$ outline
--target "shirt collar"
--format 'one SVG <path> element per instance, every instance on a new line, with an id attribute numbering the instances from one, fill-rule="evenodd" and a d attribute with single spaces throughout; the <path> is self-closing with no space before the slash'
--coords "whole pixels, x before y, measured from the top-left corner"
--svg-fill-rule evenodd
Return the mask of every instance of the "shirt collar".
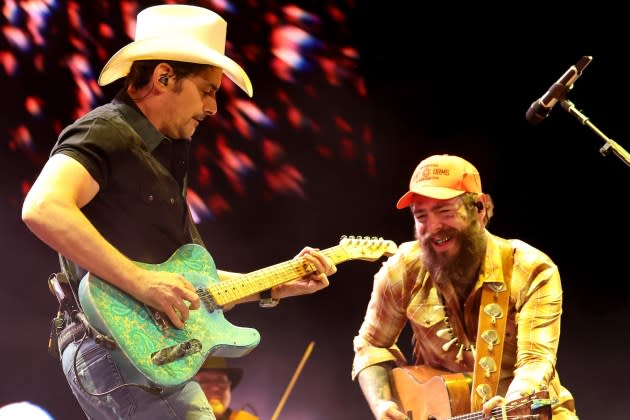
<path id="1" fill-rule="evenodd" d="M 166 139 L 170 141 L 170 139 L 159 132 L 142 112 L 134 101 L 130 97 L 124 89 L 121 89 L 112 101 L 119 109 L 129 124 L 138 134 L 146 144 L 150 152 L 153 152 L 162 141 Z"/>
<path id="2" fill-rule="evenodd" d="M 495 240 L 495 237 L 486 230 L 485 234 L 487 239 L 485 256 L 483 261 L 479 280 L 483 283 L 505 283 L 504 277 L 502 255 L 499 247 Z"/>

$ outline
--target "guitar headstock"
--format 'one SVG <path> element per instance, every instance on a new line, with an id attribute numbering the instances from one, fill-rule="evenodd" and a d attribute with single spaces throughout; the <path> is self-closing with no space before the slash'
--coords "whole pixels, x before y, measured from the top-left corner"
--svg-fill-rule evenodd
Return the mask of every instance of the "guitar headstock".
<path id="1" fill-rule="evenodd" d="M 355 236 L 347 236 L 342 236 L 339 244 L 351 258 L 370 261 L 374 261 L 383 256 L 392 256 L 397 250 L 397 244 L 390 240 L 384 240 L 383 238 Z"/>

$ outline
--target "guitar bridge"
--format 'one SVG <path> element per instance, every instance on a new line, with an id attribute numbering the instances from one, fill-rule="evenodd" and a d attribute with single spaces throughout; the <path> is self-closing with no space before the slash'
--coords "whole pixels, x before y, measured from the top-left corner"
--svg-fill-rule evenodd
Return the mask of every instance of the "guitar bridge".
<path id="1" fill-rule="evenodd" d="M 202 343 L 197 339 L 193 339 L 159 350 L 151 355 L 152 362 L 156 365 L 160 366 L 169 363 L 198 352 L 202 349 Z"/>

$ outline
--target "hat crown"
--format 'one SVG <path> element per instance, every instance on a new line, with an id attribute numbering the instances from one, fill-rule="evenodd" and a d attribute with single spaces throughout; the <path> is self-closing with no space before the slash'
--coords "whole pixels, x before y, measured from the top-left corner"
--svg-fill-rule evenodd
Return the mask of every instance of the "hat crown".
<path id="1" fill-rule="evenodd" d="M 425 186 L 447 188 L 464 192 L 481 192 L 481 184 L 479 173 L 475 167 L 467 161 L 459 157 L 450 155 L 434 155 L 422 161 L 415 170 L 410 183 L 410 189 L 413 190 Z"/>
<path id="2" fill-rule="evenodd" d="M 106 85 L 128 74 L 133 62 L 139 60 L 168 60 L 210 65 L 221 68 L 226 76 L 251 97 L 254 93 L 251 81 L 241 66 L 233 60 L 225 55 L 227 23 L 220 15 L 203 7 L 187 5 L 164 4 L 149 7 L 139 12 L 136 19 L 135 40 L 123 47 L 110 58 L 103 68 L 98 80 L 100 86 Z"/>
<path id="3" fill-rule="evenodd" d="M 228 367 L 227 361 L 224 359 L 226 358 L 209 356 L 204 362 L 201 367 L 203 369 L 215 369 L 220 370 L 227 369 Z"/>
<path id="4" fill-rule="evenodd" d="M 409 186 L 409 191 L 402 196 L 398 201 L 396 207 L 400 209 L 410 205 L 414 195 L 419 195 L 442 200 L 450 199 L 458 196 L 466 192 L 482 193 L 481 182 L 479 173 L 475 167 L 467 161 L 457 156 L 443 154 L 431 156 L 425 159 L 418 164 L 411 178 Z"/>
<path id="5" fill-rule="evenodd" d="M 208 370 L 213 371 L 219 371 L 225 373 L 228 377 L 231 383 L 232 389 L 236 387 L 240 382 L 242 378 L 243 374 L 242 368 L 228 366 L 227 359 L 220 357 L 208 356 L 200 368 L 200 372 Z"/>
<path id="6" fill-rule="evenodd" d="M 214 12 L 202 7 L 187 5 L 158 5 L 142 10 L 137 17 L 135 35 L 135 41 L 139 41 L 156 38 L 178 38 L 200 43 L 224 55 L 226 41 L 227 23 L 223 18 Z M 182 44 L 182 48 L 187 47 Z"/>

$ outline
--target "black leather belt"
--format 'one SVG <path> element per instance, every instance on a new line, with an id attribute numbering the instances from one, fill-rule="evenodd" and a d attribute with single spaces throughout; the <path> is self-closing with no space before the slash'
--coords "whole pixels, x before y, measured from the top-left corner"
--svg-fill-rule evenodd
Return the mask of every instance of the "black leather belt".
<path id="1" fill-rule="evenodd" d="M 82 323 L 72 323 L 65 328 L 59 333 L 58 340 L 59 352 L 63 353 L 67 345 L 74 341 L 77 341 L 83 338 L 86 334 L 86 330 Z"/>

